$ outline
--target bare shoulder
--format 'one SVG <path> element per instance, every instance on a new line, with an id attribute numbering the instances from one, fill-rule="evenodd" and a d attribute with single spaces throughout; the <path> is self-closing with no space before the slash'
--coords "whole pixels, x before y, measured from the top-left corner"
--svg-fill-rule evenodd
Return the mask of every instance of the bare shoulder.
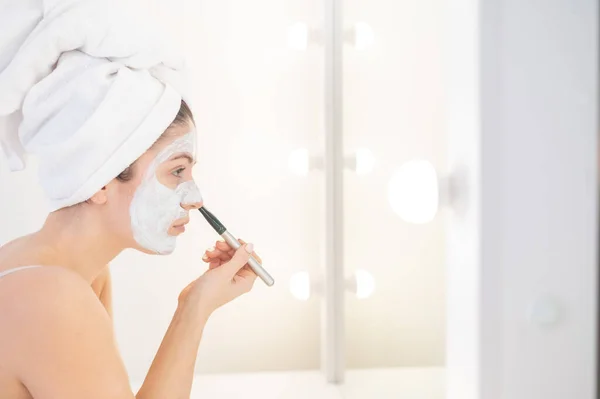
<path id="1" fill-rule="evenodd" d="M 44 266 L 27 270 L 22 270 L 4 277 L 0 279 L 0 324 L 6 326 L 0 333 L 0 351 L 7 349 L 3 343 L 11 342 L 10 348 L 17 348 L 21 343 L 30 344 L 36 340 L 41 328 L 50 334 L 52 326 L 57 333 L 66 328 L 75 329 L 83 321 L 94 321 L 101 324 L 106 316 L 101 304 L 91 288 L 82 277 L 67 269 L 59 267 Z"/>
<path id="2" fill-rule="evenodd" d="M 65 268 L 44 266 L 39 268 L 18 272 L 0 279 L 0 325 L 4 326 L 0 332 L 0 357 L 4 367 L 13 371 L 36 398 L 56 397 L 67 398 L 83 397 L 90 398 L 112 397 L 117 398 L 132 398 L 125 369 L 118 353 L 109 317 L 89 284 L 77 274 Z"/>
<path id="3" fill-rule="evenodd" d="M 7 311 L 6 307 L 13 308 L 17 300 L 21 306 L 16 307 L 21 311 L 32 311 L 39 308 L 47 309 L 57 302 L 76 299 L 94 298 L 93 291 L 87 282 L 75 272 L 65 268 L 53 266 L 42 266 L 16 272 L 0 279 L 0 309 Z M 92 301 L 86 305 L 92 305 Z M 41 301 L 42 297 L 46 300 Z"/>
<path id="4" fill-rule="evenodd" d="M 12 267 L 15 259 L 18 259 L 20 254 L 27 252 L 28 249 L 27 242 L 30 238 L 27 236 L 23 236 L 13 240 L 6 243 L 0 246 L 0 271 Z"/>

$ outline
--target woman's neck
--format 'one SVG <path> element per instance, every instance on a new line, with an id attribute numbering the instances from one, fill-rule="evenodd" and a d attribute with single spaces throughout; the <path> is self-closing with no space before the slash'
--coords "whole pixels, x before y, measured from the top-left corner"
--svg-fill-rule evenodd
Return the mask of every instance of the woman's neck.
<path id="1" fill-rule="evenodd" d="M 112 235 L 103 230 L 103 223 L 96 215 L 92 215 L 82 209 L 64 209 L 50 214 L 41 230 L 31 236 L 40 251 L 39 256 L 41 262 L 45 265 L 61 266 L 72 270 L 78 273 L 87 281 L 92 282 L 103 270 L 124 248 L 118 246 Z"/>

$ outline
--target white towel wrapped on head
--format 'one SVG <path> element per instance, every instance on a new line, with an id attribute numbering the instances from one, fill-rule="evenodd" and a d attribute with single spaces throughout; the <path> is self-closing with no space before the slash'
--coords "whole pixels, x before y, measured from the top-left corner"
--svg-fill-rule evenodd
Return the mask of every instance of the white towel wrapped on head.
<path id="1" fill-rule="evenodd" d="M 12 171 L 25 168 L 27 154 L 34 154 L 39 160 L 39 177 L 53 211 L 87 200 L 145 152 L 169 126 L 178 112 L 182 99 L 189 101 L 183 89 L 185 81 L 183 59 L 173 55 L 143 19 L 126 7 L 124 0 L 0 0 L 0 138 L 0 144 Z"/>

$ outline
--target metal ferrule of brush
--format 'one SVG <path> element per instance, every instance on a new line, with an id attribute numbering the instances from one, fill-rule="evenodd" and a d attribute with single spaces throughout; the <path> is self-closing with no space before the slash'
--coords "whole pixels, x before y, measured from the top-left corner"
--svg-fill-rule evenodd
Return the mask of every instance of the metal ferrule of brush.
<path id="1" fill-rule="evenodd" d="M 254 272 L 267 286 L 271 286 L 274 284 L 274 280 L 272 276 L 265 270 L 255 258 L 251 255 L 247 263 Z M 230 246 L 236 250 L 242 246 L 239 242 L 232 234 L 226 231 L 220 235 Z"/>

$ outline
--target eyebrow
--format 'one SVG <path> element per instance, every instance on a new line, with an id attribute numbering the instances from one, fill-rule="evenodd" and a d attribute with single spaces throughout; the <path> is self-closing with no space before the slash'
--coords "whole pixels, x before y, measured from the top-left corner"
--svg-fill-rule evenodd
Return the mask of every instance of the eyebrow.
<path id="1" fill-rule="evenodd" d="M 171 161 L 172 161 L 180 159 L 187 159 L 192 165 L 196 163 L 196 162 L 192 157 L 192 156 L 186 153 L 182 154 L 180 154 L 168 160 Z"/>

